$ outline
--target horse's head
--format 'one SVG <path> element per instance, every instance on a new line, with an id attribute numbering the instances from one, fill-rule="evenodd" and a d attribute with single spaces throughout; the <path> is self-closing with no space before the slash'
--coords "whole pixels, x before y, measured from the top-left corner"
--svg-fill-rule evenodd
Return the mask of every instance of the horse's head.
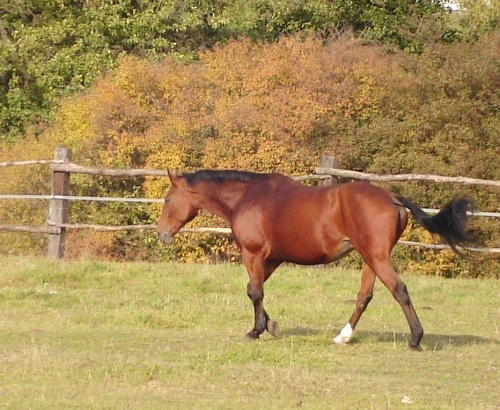
<path id="1" fill-rule="evenodd" d="M 187 223 L 196 217 L 199 209 L 196 203 L 196 194 L 189 189 L 189 186 L 181 173 L 174 173 L 169 171 L 168 173 L 172 184 L 166 195 L 161 215 L 157 225 L 157 231 L 161 242 L 165 244 L 171 243 L 175 234 Z"/>

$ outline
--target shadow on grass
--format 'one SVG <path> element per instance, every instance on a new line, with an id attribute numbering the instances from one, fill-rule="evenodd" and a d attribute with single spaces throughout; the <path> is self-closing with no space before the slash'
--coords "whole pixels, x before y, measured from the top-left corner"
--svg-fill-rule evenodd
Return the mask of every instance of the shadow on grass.
<path id="1" fill-rule="evenodd" d="M 281 337 L 288 338 L 286 337 L 297 336 L 308 336 L 317 335 L 325 332 L 315 329 L 300 327 L 293 327 L 295 328 L 286 329 L 281 332 Z"/>
<path id="2" fill-rule="evenodd" d="M 430 350 L 443 350 L 447 346 L 470 346 L 482 344 L 491 344 L 500 345 L 500 341 L 497 339 L 485 338 L 477 336 L 471 335 L 449 335 L 433 334 L 425 335 L 421 343 L 424 348 Z"/>
<path id="3" fill-rule="evenodd" d="M 487 338 L 471 335 L 455 335 L 431 334 L 425 334 L 421 344 L 425 350 L 442 350 L 447 346 L 453 346 L 457 347 L 478 345 L 483 344 L 491 344 L 500 345 L 500 340 L 497 339 Z M 400 333 L 369 331 L 360 330 L 355 332 L 353 339 L 350 343 L 355 344 L 362 343 L 368 341 L 394 343 L 395 340 L 399 342 L 403 340 L 409 341 L 409 333 Z M 283 330 L 281 336 L 285 338 L 295 336 L 310 336 L 326 333 L 317 329 L 298 327 Z M 333 332 L 332 337 L 338 333 Z"/>

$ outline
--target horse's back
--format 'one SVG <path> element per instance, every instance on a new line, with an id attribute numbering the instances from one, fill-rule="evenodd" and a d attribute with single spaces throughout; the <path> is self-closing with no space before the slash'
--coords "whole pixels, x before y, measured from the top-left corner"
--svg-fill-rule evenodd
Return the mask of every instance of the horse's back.
<path id="1" fill-rule="evenodd" d="M 281 175 L 270 175 L 269 177 L 255 182 L 246 195 L 233 228 L 237 241 L 253 249 L 264 249 L 269 257 L 304 264 L 326 263 L 341 256 L 351 245 L 361 252 L 370 244 L 370 249 L 377 249 L 384 253 L 390 252 L 406 224 L 406 210 L 395 205 L 394 194 L 389 191 L 366 182 L 353 182 L 331 187 L 308 187 Z"/>
<path id="2" fill-rule="evenodd" d="M 270 259 L 284 260 L 304 264 L 326 263 L 332 259 L 332 255 L 337 253 L 337 246 L 345 237 L 340 216 L 340 210 L 337 198 L 337 188 L 331 187 L 307 187 L 289 178 L 278 175 L 271 175 L 267 178 L 254 182 L 243 199 L 232 225 L 235 238 L 242 248 L 254 250 L 262 249 Z"/>

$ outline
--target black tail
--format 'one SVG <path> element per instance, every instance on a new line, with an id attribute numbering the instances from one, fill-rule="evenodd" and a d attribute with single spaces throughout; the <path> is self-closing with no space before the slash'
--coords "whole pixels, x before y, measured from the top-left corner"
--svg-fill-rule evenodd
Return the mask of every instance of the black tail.
<path id="1" fill-rule="evenodd" d="M 474 201 L 468 198 L 458 198 L 454 199 L 444 206 L 436 215 L 432 216 L 426 214 L 423 210 L 410 200 L 403 197 L 398 196 L 395 198 L 411 211 L 418 223 L 432 233 L 438 234 L 456 253 L 460 254 L 456 246 L 464 246 L 475 242 L 474 236 L 466 231 L 468 217 L 467 210 L 474 211 Z"/>

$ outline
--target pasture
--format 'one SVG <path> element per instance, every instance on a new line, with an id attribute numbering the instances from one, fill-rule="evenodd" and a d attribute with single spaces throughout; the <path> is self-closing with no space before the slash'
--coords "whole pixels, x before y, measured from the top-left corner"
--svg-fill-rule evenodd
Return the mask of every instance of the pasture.
<path id="1" fill-rule="evenodd" d="M 245 408 L 434 409 L 438 408 L 487 409 L 500 407 L 500 281 L 449 279 L 402 274 L 425 330 L 421 353 L 407 351 L 408 326 L 402 311 L 387 290 L 377 281 L 373 300 L 358 325 L 353 342 L 346 346 L 334 346 L 331 340 L 345 324 L 352 312 L 361 274 L 357 271 L 340 270 L 333 265 L 323 268 L 284 266 L 278 269 L 265 286 L 265 306 L 272 319 L 279 322 L 282 334 L 276 339 L 266 333 L 257 341 L 246 340 L 244 334 L 253 326 L 253 308 L 246 294 L 247 275 L 242 265 L 118 263 L 89 261 L 64 262 L 22 257 L 0 257 L 0 408 L 107 408 L 111 409 L 188 408 Z"/>

